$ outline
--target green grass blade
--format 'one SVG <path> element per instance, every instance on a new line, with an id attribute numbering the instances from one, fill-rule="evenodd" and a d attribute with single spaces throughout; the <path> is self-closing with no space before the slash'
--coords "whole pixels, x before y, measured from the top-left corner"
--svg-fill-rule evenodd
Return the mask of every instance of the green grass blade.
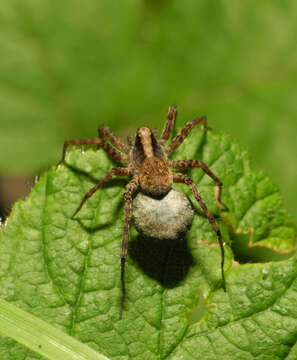
<path id="1" fill-rule="evenodd" d="M 108 358 L 98 353 L 79 341 L 45 322 L 34 316 L 24 311 L 12 304 L 0 299 L 0 333 L 9 337 L 24 345 L 39 354 L 51 360 L 108 360 Z"/>

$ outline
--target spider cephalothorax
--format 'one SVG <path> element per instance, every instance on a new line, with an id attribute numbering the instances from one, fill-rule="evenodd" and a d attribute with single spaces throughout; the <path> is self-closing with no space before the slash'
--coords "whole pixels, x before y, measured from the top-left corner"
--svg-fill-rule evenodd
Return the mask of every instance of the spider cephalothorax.
<path id="1" fill-rule="evenodd" d="M 176 116 L 176 105 L 169 106 L 167 118 L 159 142 L 156 137 L 156 132 L 146 127 L 138 128 L 134 143 L 127 145 L 121 142 L 111 131 L 107 126 L 101 126 L 98 131 L 99 135 L 98 138 L 90 138 L 82 140 L 71 140 L 64 143 L 63 153 L 61 161 L 64 161 L 67 147 L 70 145 L 79 145 L 98 144 L 98 147 L 104 149 L 114 161 L 121 163 L 126 164 L 126 167 L 116 167 L 110 170 L 101 181 L 92 188 L 85 195 L 73 216 L 77 214 L 87 199 L 91 196 L 114 176 L 123 176 L 130 175 L 132 178 L 125 187 L 124 193 L 125 211 L 125 218 L 122 242 L 121 259 L 121 276 L 122 296 L 120 312 L 120 318 L 122 317 L 122 313 L 125 297 L 125 285 L 124 276 L 125 264 L 127 253 L 129 229 L 132 216 L 132 204 L 133 196 L 138 188 L 147 194 L 158 198 L 167 194 L 171 188 L 172 182 L 183 183 L 189 187 L 217 235 L 221 251 L 221 261 L 222 287 L 226 290 L 224 274 L 224 248 L 220 230 L 215 220 L 200 195 L 196 186 L 191 178 L 184 173 L 176 172 L 172 173 L 170 168 L 179 169 L 200 168 L 209 176 L 214 180 L 217 186 L 216 197 L 217 204 L 221 207 L 224 206 L 221 200 L 222 187 L 222 183 L 205 164 L 197 160 L 183 160 L 173 161 L 168 159 L 168 155 L 178 147 L 184 140 L 192 129 L 197 124 L 202 123 L 207 130 L 206 117 L 197 118 L 187 123 L 179 134 L 166 146 L 165 144 L 172 132 Z"/>

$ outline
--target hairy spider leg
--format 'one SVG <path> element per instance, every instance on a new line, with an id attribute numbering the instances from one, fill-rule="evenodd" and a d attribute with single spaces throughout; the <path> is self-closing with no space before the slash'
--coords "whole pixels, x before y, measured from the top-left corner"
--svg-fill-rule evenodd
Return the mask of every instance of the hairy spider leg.
<path id="1" fill-rule="evenodd" d="M 137 174 L 132 179 L 126 186 L 124 191 L 125 213 L 125 218 L 123 236 L 122 240 L 121 257 L 121 279 L 122 295 L 120 307 L 120 319 L 122 318 L 122 314 L 125 300 L 126 293 L 125 284 L 125 265 L 127 254 L 128 246 L 129 232 L 130 224 L 132 216 L 132 198 L 139 185 L 139 179 Z"/>
<path id="2" fill-rule="evenodd" d="M 203 123 L 204 127 L 205 130 L 209 129 L 207 126 L 207 119 L 204 115 L 203 117 L 194 119 L 186 124 L 178 135 L 173 138 L 171 142 L 165 149 L 165 151 L 167 155 L 171 153 L 173 151 L 179 146 L 180 146 L 185 139 L 194 127 L 196 125 L 200 123 Z"/>
<path id="3" fill-rule="evenodd" d="M 158 137 L 158 130 L 159 129 L 156 128 L 152 129 L 152 132 L 155 138 L 157 139 Z"/>
<path id="4" fill-rule="evenodd" d="M 80 204 L 73 215 L 72 214 L 72 218 L 79 212 L 84 204 L 87 200 L 89 198 L 99 189 L 105 184 L 113 177 L 111 176 L 125 176 L 129 174 L 129 172 L 128 168 L 118 167 L 110 170 L 100 182 L 98 183 L 85 194 Z"/>
<path id="5" fill-rule="evenodd" d="M 134 146 L 133 145 L 133 139 L 131 135 L 128 135 L 127 137 L 127 141 L 130 147 Z"/>
<path id="6" fill-rule="evenodd" d="M 122 154 L 101 138 L 86 138 L 88 139 L 78 140 L 71 140 L 64 142 L 62 157 L 61 161 L 58 164 L 58 165 L 62 163 L 65 159 L 67 147 L 71 145 L 89 145 L 98 144 L 99 147 L 105 150 L 112 159 L 118 162 L 127 163 L 129 161 L 128 157 Z"/>
<path id="7" fill-rule="evenodd" d="M 208 219 L 208 220 L 216 234 L 218 239 L 221 251 L 221 267 L 222 285 L 225 292 L 226 292 L 226 288 L 224 272 L 224 245 L 222 239 L 221 232 L 214 218 L 207 207 L 200 195 L 197 188 L 192 179 L 188 176 L 182 173 L 175 173 L 173 177 L 173 181 L 177 183 L 183 183 L 187 185 L 190 189 L 191 190 L 193 195 L 199 204 Z"/>
<path id="8" fill-rule="evenodd" d="M 120 150 L 126 154 L 129 154 L 129 147 L 120 140 L 111 130 L 108 126 L 103 125 L 98 128 L 98 134 L 100 138 L 104 139 L 105 136 L 111 143 L 113 145 Z"/>
<path id="9" fill-rule="evenodd" d="M 162 132 L 159 143 L 162 145 L 164 145 L 164 144 L 169 138 L 173 129 L 176 117 L 177 112 L 177 108 L 176 105 L 171 105 L 168 110 L 167 120 L 166 121 L 163 129 Z"/>
<path id="10" fill-rule="evenodd" d="M 223 184 L 216 176 L 207 166 L 207 165 L 200 161 L 196 160 L 182 160 L 174 161 L 168 160 L 168 163 L 170 167 L 178 169 L 183 169 L 200 168 L 212 179 L 213 179 L 217 186 L 217 192 L 215 192 L 216 199 L 217 205 L 221 208 L 228 209 L 226 205 L 223 203 L 221 199 L 222 191 Z"/>

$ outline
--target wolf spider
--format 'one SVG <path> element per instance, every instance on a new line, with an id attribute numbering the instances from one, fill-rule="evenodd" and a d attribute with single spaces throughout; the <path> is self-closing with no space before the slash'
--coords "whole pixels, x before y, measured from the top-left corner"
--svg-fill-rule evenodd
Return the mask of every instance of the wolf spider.
<path id="1" fill-rule="evenodd" d="M 103 125 L 98 128 L 98 138 L 89 138 L 82 140 L 69 140 L 64 143 L 62 158 L 60 163 L 64 161 L 68 145 L 83 145 L 96 144 L 101 148 L 106 151 L 111 158 L 117 162 L 125 164 L 127 167 L 117 167 L 113 168 L 106 174 L 104 178 L 86 193 L 72 217 L 78 213 L 87 199 L 91 196 L 114 176 L 124 176 L 129 175 L 133 177 L 126 186 L 123 194 L 125 206 L 125 217 L 121 251 L 121 282 L 122 294 L 120 308 L 120 319 L 122 316 L 126 291 L 124 273 L 127 253 L 129 229 L 132 216 L 132 205 L 133 195 L 139 187 L 145 193 L 153 197 L 161 198 L 167 194 L 171 188 L 172 183 L 182 183 L 188 186 L 205 214 L 209 222 L 216 234 L 218 239 L 221 251 L 221 268 L 222 286 L 225 292 L 226 290 L 224 271 L 224 245 L 219 227 L 216 222 L 199 193 L 197 188 L 193 181 L 188 175 L 178 172 L 171 172 L 171 168 L 178 169 L 201 168 L 216 184 L 216 200 L 219 207 L 225 207 L 221 200 L 222 188 L 222 183 L 210 169 L 203 163 L 198 160 L 182 160 L 174 161 L 167 158 L 183 142 L 195 125 L 202 123 L 207 130 L 207 121 L 206 117 L 197 118 L 187 123 L 178 135 L 173 138 L 169 145 L 164 145 L 170 136 L 173 129 L 177 112 L 175 104 L 169 107 L 167 119 L 158 142 L 157 138 L 157 132 L 146 127 L 138 128 L 135 139 L 133 144 L 130 137 L 129 145 L 124 144 L 107 126 Z"/>

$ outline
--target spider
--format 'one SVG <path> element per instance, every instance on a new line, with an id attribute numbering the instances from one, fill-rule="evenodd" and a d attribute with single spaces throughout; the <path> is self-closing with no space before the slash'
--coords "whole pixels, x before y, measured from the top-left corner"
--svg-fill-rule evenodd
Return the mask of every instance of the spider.
<path id="1" fill-rule="evenodd" d="M 169 192 L 173 183 L 182 183 L 188 186 L 205 214 L 209 222 L 217 236 L 221 251 L 221 268 L 222 286 L 225 292 L 226 290 L 224 271 L 224 245 L 222 239 L 221 232 L 217 223 L 207 207 L 191 177 L 181 172 L 172 172 L 171 168 L 178 169 L 201 168 L 216 184 L 216 200 L 219 207 L 225 207 L 221 200 L 222 188 L 223 184 L 209 168 L 202 162 L 198 160 L 182 160 L 174 161 L 167 158 L 186 138 L 195 125 L 202 123 L 205 129 L 207 129 L 207 120 L 205 116 L 194 119 L 186 124 L 179 134 L 173 138 L 169 144 L 165 145 L 170 136 L 174 126 L 177 110 L 175 104 L 169 107 L 167 118 L 159 140 L 157 140 L 157 131 L 144 127 L 138 129 L 136 135 L 134 143 L 129 138 L 129 145 L 124 144 L 107 126 L 103 125 L 98 128 L 98 138 L 89 138 L 81 140 L 69 140 L 64 143 L 62 157 L 60 163 L 65 160 L 66 150 L 69 145 L 82 145 L 97 144 L 99 148 L 105 150 L 110 157 L 117 162 L 125 164 L 125 167 L 114 167 L 106 174 L 104 178 L 86 193 L 72 217 L 73 217 L 79 212 L 86 201 L 91 196 L 114 176 L 125 176 L 130 175 L 132 178 L 125 187 L 123 196 L 125 205 L 125 216 L 120 259 L 121 257 L 121 284 L 122 294 L 120 306 L 120 319 L 121 319 L 124 306 L 126 292 L 125 283 L 125 264 L 127 256 L 128 242 L 130 224 L 132 216 L 132 204 L 133 196 L 139 188 L 148 195 L 157 198 L 161 198 Z"/>

